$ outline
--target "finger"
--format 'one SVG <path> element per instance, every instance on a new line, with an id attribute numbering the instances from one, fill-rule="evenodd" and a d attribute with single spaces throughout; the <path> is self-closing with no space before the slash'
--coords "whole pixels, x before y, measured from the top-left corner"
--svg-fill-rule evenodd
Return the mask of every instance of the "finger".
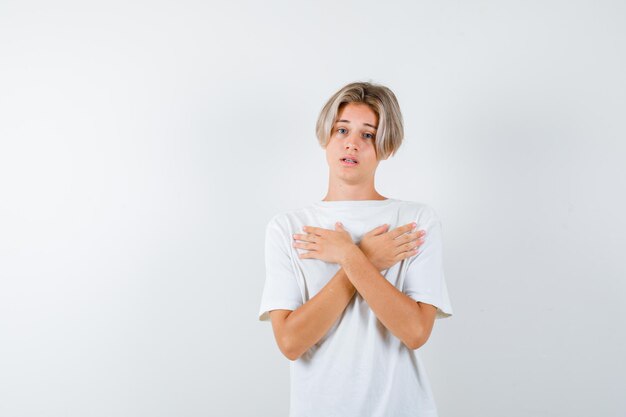
<path id="1" fill-rule="evenodd" d="M 389 232 L 394 239 L 403 234 L 411 231 L 415 228 L 417 227 L 415 222 L 412 222 L 399 227 Z"/>
<path id="2" fill-rule="evenodd" d="M 414 241 L 403 244 L 397 247 L 401 252 L 409 252 L 413 251 L 418 250 L 423 243 L 423 240 L 419 239 L 416 241 Z"/>
<path id="3" fill-rule="evenodd" d="M 323 235 L 326 230 L 326 229 L 310 226 L 304 226 L 303 225 L 302 230 L 310 234 L 319 235 L 319 236 Z"/>
<path id="4" fill-rule="evenodd" d="M 379 235 L 386 232 L 389 226 L 388 224 L 383 224 L 371 230 L 365 234 L 365 236 L 374 235 Z"/>
<path id="5" fill-rule="evenodd" d="M 396 238 L 395 241 L 403 243 L 414 241 L 419 239 L 423 241 L 425 232 L 423 231 L 418 231 L 411 233 L 407 233 Z"/>
<path id="6" fill-rule="evenodd" d="M 337 222 L 335 226 L 335 230 L 344 234 L 349 235 L 349 232 L 345 229 L 344 225 L 340 222 Z"/>
<path id="7" fill-rule="evenodd" d="M 305 259 L 316 258 L 316 252 L 314 251 L 309 251 L 307 252 L 303 252 L 298 254 L 298 257 L 301 259 Z"/>
<path id="8" fill-rule="evenodd" d="M 418 248 L 412 250 L 403 252 L 397 255 L 398 261 L 404 259 L 405 259 L 418 254 L 421 253 Z"/>
<path id="9" fill-rule="evenodd" d="M 401 249 L 406 252 L 414 250 L 417 248 L 418 244 L 417 244 L 413 242 L 408 242 L 408 243 L 401 245 Z"/>
<path id="10" fill-rule="evenodd" d="M 307 243 L 309 242 L 304 243 L 300 242 L 293 242 L 291 247 L 305 249 L 310 250 L 313 244 L 314 243 Z"/>
<path id="11" fill-rule="evenodd" d="M 419 238 L 415 241 L 414 242 L 417 247 L 421 246 L 421 244 L 422 246 L 425 240 L 424 237 L 421 237 Z"/>
<path id="12" fill-rule="evenodd" d="M 296 241 L 305 241 L 309 242 L 316 243 L 319 238 L 317 235 L 311 234 L 293 234 L 293 239 Z"/>
<path id="13" fill-rule="evenodd" d="M 401 246 L 396 249 L 400 249 L 395 253 L 395 256 L 406 257 L 417 254 L 417 253 L 421 253 L 421 243 L 412 242 Z"/>

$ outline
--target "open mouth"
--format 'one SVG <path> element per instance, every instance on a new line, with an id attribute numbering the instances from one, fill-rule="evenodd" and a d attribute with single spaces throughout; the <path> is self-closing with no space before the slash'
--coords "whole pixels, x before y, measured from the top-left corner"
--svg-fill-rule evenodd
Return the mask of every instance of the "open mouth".
<path id="1" fill-rule="evenodd" d="M 355 159 L 345 158 L 341 158 L 340 160 L 344 165 L 353 166 L 358 164 L 358 161 L 354 160 Z"/>

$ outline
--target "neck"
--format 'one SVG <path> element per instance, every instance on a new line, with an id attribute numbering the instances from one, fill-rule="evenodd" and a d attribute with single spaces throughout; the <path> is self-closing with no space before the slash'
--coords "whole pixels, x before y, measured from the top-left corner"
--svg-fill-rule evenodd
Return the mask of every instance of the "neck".
<path id="1" fill-rule="evenodd" d="M 376 191 L 373 186 L 370 188 L 365 188 L 361 186 L 351 186 L 343 184 L 338 187 L 329 187 L 326 195 L 323 200 L 324 201 L 362 200 L 383 200 L 387 198 Z"/>

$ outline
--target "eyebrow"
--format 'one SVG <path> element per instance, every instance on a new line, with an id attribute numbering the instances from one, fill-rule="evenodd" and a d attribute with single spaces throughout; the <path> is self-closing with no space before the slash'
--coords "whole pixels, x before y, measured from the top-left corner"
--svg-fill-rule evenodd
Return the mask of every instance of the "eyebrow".
<path id="1" fill-rule="evenodd" d="M 364 125 L 369 126 L 375 129 L 377 129 L 377 126 L 372 125 L 368 123 L 364 123 Z M 341 119 L 343 120 L 339 120 L 335 123 L 344 122 L 350 123 L 350 121 L 349 120 Z"/>

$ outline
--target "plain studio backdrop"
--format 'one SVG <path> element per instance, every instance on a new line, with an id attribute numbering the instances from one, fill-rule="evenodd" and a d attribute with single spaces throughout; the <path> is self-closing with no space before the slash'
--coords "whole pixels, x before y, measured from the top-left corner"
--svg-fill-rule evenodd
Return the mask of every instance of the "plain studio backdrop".
<path id="1" fill-rule="evenodd" d="M 161 2 L 31 2 L 1 1 L 0 14 L 0 415 L 8 417 L 55 416 L 287 416 L 289 401 L 289 363 L 275 344 L 270 324 L 257 320 L 264 279 L 264 231 L 272 215 L 321 200 L 327 191 L 328 165 L 313 131 L 323 103 L 338 89 L 351 81 L 374 81 L 395 91 L 405 119 L 405 140 L 396 156 L 380 163 L 376 189 L 385 196 L 430 204 L 443 219 L 444 268 L 455 316 L 436 322 L 431 338 L 421 350 L 441 417 L 599 416 L 622 417 L 626 406 L 625 318 L 626 158 L 626 5 L 620 1 L 340 2 L 335 1 Z"/>

